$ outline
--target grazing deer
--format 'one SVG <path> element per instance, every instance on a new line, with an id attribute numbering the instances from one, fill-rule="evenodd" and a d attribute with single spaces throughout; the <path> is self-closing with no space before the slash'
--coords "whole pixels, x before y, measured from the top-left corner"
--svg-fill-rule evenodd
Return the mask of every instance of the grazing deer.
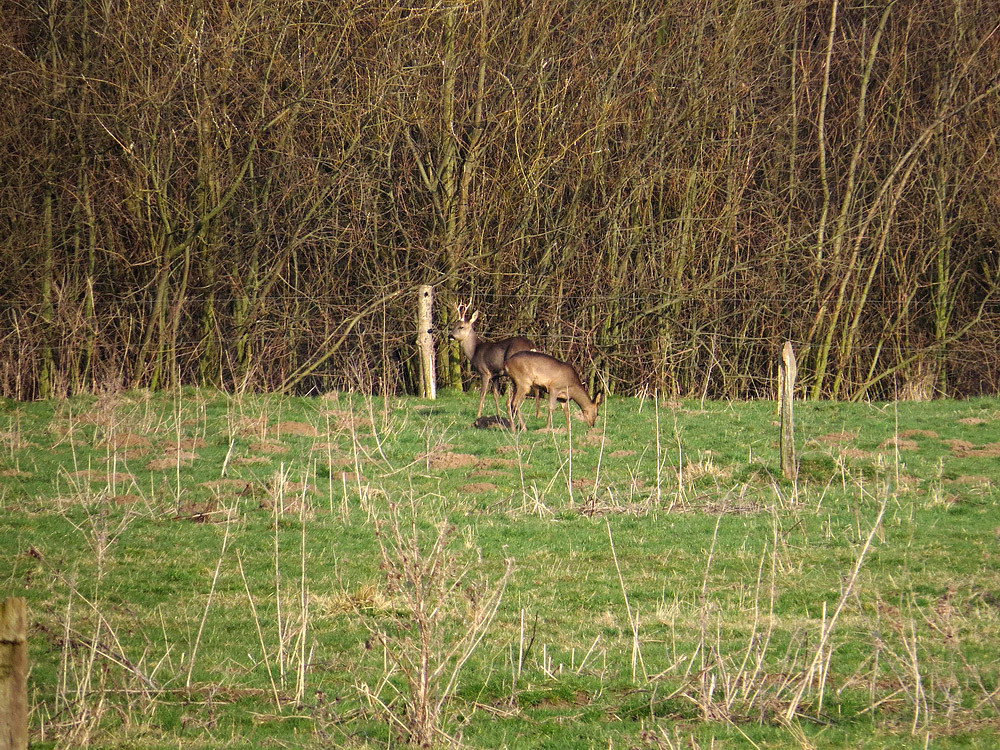
<path id="1" fill-rule="evenodd" d="M 480 313 L 476 311 L 466 319 L 467 305 L 459 304 L 456 310 L 460 319 L 451 332 L 450 338 L 458 341 L 473 367 L 480 374 L 482 390 L 477 413 L 477 419 L 481 416 L 487 391 L 493 382 L 493 393 L 497 411 L 500 412 L 499 400 L 494 379 L 504 374 L 504 361 L 517 352 L 533 350 L 534 345 L 529 339 L 522 337 L 511 337 L 495 342 L 490 342 L 480 338 L 473 327 Z"/>
<path id="2" fill-rule="evenodd" d="M 512 394 L 509 405 L 512 424 L 516 413 L 522 430 L 526 427 L 520 411 L 521 404 L 533 386 L 547 390 L 549 395 L 549 412 L 547 426 L 551 427 L 553 413 L 557 399 L 564 398 L 564 408 L 568 429 L 570 420 L 568 403 L 571 399 L 578 404 L 589 427 L 593 427 L 597 417 L 598 407 L 603 398 L 603 393 L 598 393 L 594 399 L 590 398 L 573 366 L 541 352 L 531 351 L 523 351 L 512 355 L 505 361 L 505 370 L 515 383 L 515 390 Z"/>

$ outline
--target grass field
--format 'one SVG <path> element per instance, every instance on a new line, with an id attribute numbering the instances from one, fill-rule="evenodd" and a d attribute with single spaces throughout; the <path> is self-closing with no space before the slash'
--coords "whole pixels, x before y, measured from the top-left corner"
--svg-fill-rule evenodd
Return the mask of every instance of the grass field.
<path id="1" fill-rule="evenodd" d="M 186 389 L 0 406 L 0 596 L 25 596 L 29 607 L 31 736 L 33 747 L 387 747 L 413 742 L 481 748 L 995 747 L 1000 729 L 1000 469 L 1000 399 L 887 404 L 797 403 L 798 481 L 780 478 L 775 404 L 610 399 L 593 430 L 574 418 L 570 435 L 559 412 L 550 431 L 526 403 L 527 432 L 472 428 L 477 394 L 446 393 L 436 401 L 337 394 L 316 398 L 249 396 Z"/>

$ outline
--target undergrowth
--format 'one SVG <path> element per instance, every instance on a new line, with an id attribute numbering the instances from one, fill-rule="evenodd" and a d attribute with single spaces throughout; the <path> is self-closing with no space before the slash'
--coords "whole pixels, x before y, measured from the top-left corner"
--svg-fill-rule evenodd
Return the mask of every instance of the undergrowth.
<path id="1" fill-rule="evenodd" d="M 32 746 L 247 746 L 270 742 L 308 746 L 422 745 L 677 748 L 710 746 L 907 747 L 925 743 L 988 747 L 1000 724 L 1000 569 L 996 564 L 1000 401 L 796 405 L 799 478 L 791 483 L 780 476 L 774 404 L 611 399 L 594 428 L 546 430 L 530 416 L 524 433 L 471 428 L 475 398 L 446 392 L 436 402 L 333 394 L 312 400 L 184 390 L 169 394 L 138 392 L 6 406 L 0 417 L 1 595 L 27 596 L 30 612 Z"/>

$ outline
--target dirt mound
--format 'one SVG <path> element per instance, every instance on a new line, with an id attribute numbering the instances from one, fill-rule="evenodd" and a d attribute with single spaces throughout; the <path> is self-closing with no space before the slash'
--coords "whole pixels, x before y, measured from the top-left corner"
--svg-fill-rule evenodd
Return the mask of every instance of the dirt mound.
<path id="1" fill-rule="evenodd" d="M 362 427 L 371 427 L 371 418 L 358 416 L 352 412 L 338 409 L 329 409 L 321 412 L 321 415 L 330 419 L 337 430 L 348 431 Z"/>
<path id="2" fill-rule="evenodd" d="M 250 451 L 256 453 L 268 455 L 281 454 L 289 451 L 289 447 L 279 443 L 265 442 L 257 442 L 250 445 Z"/>
<path id="3" fill-rule="evenodd" d="M 895 448 L 899 450 L 918 450 L 919 447 L 916 441 L 899 437 L 894 437 L 886 440 L 880 444 L 880 448 L 885 449 L 890 449 Z"/>
<path id="4" fill-rule="evenodd" d="M 179 451 L 158 459 L 154 459 L 148 462 L 145 466 L 146 470 L 157 471 L 165 471 L 176 467 L 179 462 L 182 466 L 190 464 L 190 462 L 197 458 L 196 454 L 189 452 Z"/>
<path id="5" fill-rule="evenodd" d="M 971 456 L 982 457 L 995 457 L 1000 456 L 1000 443 L 992 443 L 977 447 L 967 441 L 955 440 L 947 441 L 953 455 L 957 457 Z"/>
<path id="6" fill-rule="evenodd" d="M 152 443 L 147 437 L 133 433 L 115 433 L 108 436 L 101 442 L 101 447 L 115 451 L 124 450 L 138 453 L 144 450 L 148 450 L 152 447 Z"/>
<path id="7" fill-rule="evenodd" d="M 987 485 L 991 484 L 993 480 L 989 477 L 980 475 L 962 475 L 950 481 L 950 483 L 972 485 Z"/>
<path id="8" fill-rule="evenodd" d="M 900 432 L 900 437 L 905 438 L 914 438 L 918 437 L 931 438 L 937 438 L 939 437 L 937 433 L 931 430 L 921 429 L 910 429 Z"/>
<path id="9" fill-rule="evenodd" d="M 454 453 L 449 451 L 439 453 L 421 454 L 417 455 L 415 460 L 426 460 L 431 469 L 447 469 L 469 467 L 474 466 L 480 461 L 476 456 L 469 454 Z"/>
<path id="10" fill-rule="evenodd" d="M 331 473 L 331 478 L 339 481 L 354 482 L 365 482 L 367 481 L 365 477 L 354 472 L 335 471 Z"/>
<path id="11" fill-rule="evenodd" d="M 306 437 L 316 437 L 320 434 L 317 429 L 308 423 L 293 421 L 285 421 L 275 424 L 272 428 L 275 434 L 281 436 Z"/>
<path id="12" fill-rule="evenodd" d="M 162 441 L 162 446 L 165 452 L 186 453 L 203 448 L 207 447 L 207 442 L 200 438 L 183 438 L 179 440 L 177 438 Z"/>
<path id="13" fill-rule="evenodd" d="M 508 468 L 517 466 L 518 462 L 513 459 L 491 458 L 483 458 L 478 460 L 476 467 L 478 469 L 490 469 L 498 467 Z"/>

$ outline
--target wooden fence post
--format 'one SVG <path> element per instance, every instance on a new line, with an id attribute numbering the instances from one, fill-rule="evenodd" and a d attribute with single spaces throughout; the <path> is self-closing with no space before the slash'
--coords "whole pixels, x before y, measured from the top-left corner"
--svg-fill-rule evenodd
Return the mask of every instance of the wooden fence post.
<path id="1" fill-rule="evenodd" d="M 26 624 L 26 605 L 24 597 L 10 597 L 0 603 L 0 750 L 25 750 L 28 746 L 27 719 L 27 676 L 28 670 Z"/>
<path id="2" fill-rule="evenodd" d="M 779 365 L 779 388 L 778 397 L 781 429 L 780 440 L 781 468 L 783 476 L 787 479 L 794 480 L 797 475 L 794 438 L 793 418 L 794 387 L 797 374 L 797 365 L 791 341 L 787 341 L 783 346 L 781 363 Z"/>
<path id="3" fill-rule="evenodd" d="M 435 352 L 433 334 L 433 287 L 429 285 L 421 285 L 418 289 L 417 342 L 419 357 L 420 387 L 420 396 L 424 398 L 436 399 L 436 383 Z"/>

